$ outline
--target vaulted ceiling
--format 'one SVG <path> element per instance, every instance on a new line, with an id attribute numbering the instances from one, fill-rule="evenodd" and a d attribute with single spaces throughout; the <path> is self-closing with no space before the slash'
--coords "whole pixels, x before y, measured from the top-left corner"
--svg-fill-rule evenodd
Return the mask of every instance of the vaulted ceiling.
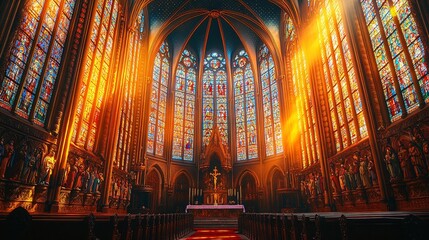
<path id="1" fill-rule="evenodd" d="M 282 10 L 289 12 L 297 12 L 292 10 L 297 5 L 296 0 L 178 0 L 164 0 L 142 1 L 137 0 L 133 5 L 136 8 L 140 8 L 147 7 L 150 33 L 150 42 L 149 48 L 156 52 L 163 40 L 167 39 L 173 52 L 173 56 L 178 56 L 184 48 L 192 49 L 199 60 L 212 51 L 216 51 L 230 58 L 238 48 L 243 48 L 247 50 L 251 56 L 255 56 L 256 47 L 262 42 L 266 44 L 273 51 L 279 50 L 279 41 L 280 23 Z"/>

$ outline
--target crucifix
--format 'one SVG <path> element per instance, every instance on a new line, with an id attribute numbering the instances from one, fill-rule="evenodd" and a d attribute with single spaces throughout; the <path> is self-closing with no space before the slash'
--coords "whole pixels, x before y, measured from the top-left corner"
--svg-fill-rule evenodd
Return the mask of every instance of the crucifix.
<path id="1" fill-rule="evenodd" d="M 213 176 L 214 186 L 214 190 L 218 189 L 217 188 L 217 178 L 220 174 L 221 176 L 221 173 L 219 173 L 216 166 L 215 166 L 212 173 L 209 174 L 212 176 Z"/>

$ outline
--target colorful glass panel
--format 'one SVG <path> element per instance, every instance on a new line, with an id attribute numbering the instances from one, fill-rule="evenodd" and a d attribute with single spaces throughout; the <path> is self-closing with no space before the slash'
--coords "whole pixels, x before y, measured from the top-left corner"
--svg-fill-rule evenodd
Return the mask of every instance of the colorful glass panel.
<path id="1" fill-rule="evenodd" d="M 206 145 L 209 143 L 214 126 L 217 125 L 223 145 L 228 143 L 228 103 L 227 98 L 228 94 L 227 87 L 228 89 L 225 61 L 222 55 L 215 52 L 213 52 L 206 57 L 204 61 L 203 86 L 203 144 Z"/>
<path id="2" fill-rule="evenodd" d="M 192 161 L 194 153 L 194 129 L 195 121 L 194 117 L 195 109 L 196 79 L 197 65 L 195 56 L 190 51 L 185 49 L 182 54 L 176 71 L 175 96 L 173 135 L 173 141 L 172 158 L 178 160 Z"/>
<path id="3" fill-rule="evenodd" d="M 359 121 L 357 116 L 362 114 L 361 100 L 357 85 L 357 80 L 349 46 L 344 27 L 344 23 L 342 19 L 341 6 L 338 0 L 325 0 L 322 8 L 320 11 L 320 16 L 318 21 L 319 39 L 322 52 L 322 56 L 323 68 L 328 97 L 328 101 L 337 151 L 338 151 L 356 142 L 362 138 L 367 136 L 367 130 L 365 121 Z"/>
<path id="4" fill-rule="evenodd" d="M 419 88 L 424 101 L 429 104 L 429 74 L 424 56 L 424 49 L 408 0 L 379 1 L 367 0 L 360 0 L 361 4 L 375 56 L 377 67 L 379 72 L 388 111 L 391 121 L 395 121 L 401 118 L 404 110 L 408 113 L 414 111 L 419 106 L 417 88 Z M 405 109 L 401 108 L 401 101 L 397 94 L 403 95 Z M 409 57 L 410 61 L 407 60 L 407 54 Z M 398 84 L 399 88 L 394 86 Z M 413 79 L 417 84 L 414 84 Z"/>
<path id="5" fill-rule="evenodd" d="M 276 79 L 274 62 L 270 53 L 266 45 L 262 45 L 259 50 L 258 55 L 260 67 L 260 76 L 262 84 L 262 91 L 264 119 L 265 140 L 266 152 L 266 156 L 271 156 L 282 153 L 283 149 L 282 130 L 280 120 L 280 110 L 279 97 L 277 83 Z"/>
<path id="6" fill-rule="evenodd" d="M 165 123 L 167 96 L 167 90 L 170 71 L 169 48 L 167 42 L 164 42 L 161 46 L 159 51 L 156 57 L 153 71 L 152 88 L 150 108 L 149 123 L 148 129 L 147 152 L 159 156 L 164 156 L 164 143 L 165 129 L 166 125 Z"/>
<path id="7" fill-rule="evenodd" d="M 291 63 L 292 71 L 292 80 L 294 87 L 294 93 L 296 101 L 296 112 L 299 122 L 298 126 L 300 134 L 303 166 L 305 168 L 315 163 L 319 160 L 318 145 L 315 116 L 311 93 L 311 86 L 308 67 L 304 52 L 301 48 L 297 47 L 296 49 L 291 49 L 294 53 Z"/>
<path id="8" fill-rule="evenodd" d="M 78 109 L 75 114 L 75 120 L 73 130 L 73 141 L 76 145 L 84 147 L 88 150 L 92 152 L 95 142 L 96 134 L 98 129 L 100 120 L 101 108 L 106 90 L 110 61 L 108 57 L 112 54 L 113 46 L 108 44 L 109 41 L 113 42 L 116 25 L 119 6 L 117 1 L 109 0 L 108 1 L 98 0 L 96 3 L 97 7 L 94 16 L 96 20 L 91 30 L 92 34 L 89 40 L 90 47 L 87 53 L 83 66 L 83 75 L 81 81 L 81 88 L 78 105 Z"/>
<path id="9" fill-rule="evenodd" d="M 135 160 L 131 156 L 133 147 L 132 144 L 132 134 L 134 123 L 135 123 L 133 111 L 134 106 L 133 101 L 136 91 L 136 86 L 139 76 L 138 68 L 142 44 L 141 38 L 144 29 L 138 26 L 144 25 L 144 14 L 143 10 L 135 24 L 135 31 L 130 31 L 130 35 L 128 45 L 127 59 L 125 68 L 124 94 L 123 102 L 121 106 L 121 116 L 118 137 L 117 147 L 113 153 L 114 165 L 118 168 L 124 171 L 128 171 L 130 166 L 136 164 Z"/>
<path id="10" fill-rule="evenodd" d="M 0 106 L 8 110 L 13 110 L 20 116 L 26 119 L 31 118 L 37 125 L 44 126 L 47 116 L 47 111 L 49 107 L 61 61 L 63 49 L 68 31 L 71 18 L 74 10 L 75 0 L 29 0 L 26 4 L 28 11 L 24 12 L 22 19 L 12 41 L 12 45 L 9 56 L 10 56 L 6 63 L 6 71 L 5 76 L 0 85 Z"/>
<path id="11" fill-rule="evenodd" d="M 251 68 L 249 57 L 246 51 L 242 50 L 235 56 L 233 63 L 233 77 L 235 104 L 235 109 L 237 149 L 237 159 L 238 161 L 250 159 L 254 159 L 258 157 L 256 121 L 255 91 L 253 72 Z"/>

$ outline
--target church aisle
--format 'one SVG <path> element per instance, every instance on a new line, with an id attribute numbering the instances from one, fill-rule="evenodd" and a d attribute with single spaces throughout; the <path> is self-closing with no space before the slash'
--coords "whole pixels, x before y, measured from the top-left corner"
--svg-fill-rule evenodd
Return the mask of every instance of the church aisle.
<path id="1" fill-rule="evenodd" d="M 239 239 L 247 239 L 245 236 L 237 234 L 237 230 L 235 229 L 196 229 L 194 233 L 188 237 L 181 239 L 184 240 L 207 239 L 213 239 L 211 240 L 220 239 L 230 239 L 234 240 L 234 239 L 238 240 Z"/>

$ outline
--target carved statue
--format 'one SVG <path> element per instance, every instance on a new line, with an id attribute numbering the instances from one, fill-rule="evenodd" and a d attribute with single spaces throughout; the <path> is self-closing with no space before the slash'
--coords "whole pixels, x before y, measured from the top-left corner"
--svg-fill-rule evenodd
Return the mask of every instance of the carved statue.
<path id="1" fill-rule="evenodd" d="M 14 153 L 14 142 L 12 139 L 9 143 L 4 146 L 4 154 L 3 158 L 1 162 L 0 169 L 0 176 L 1 178 L 5 178 L 6 171 L 9 165 L 10 160 L 11 160 Z"/>
<path id="2" fill-rule="evenodd" d="M 387 146 L 384 160 L 386 164 L 388 172 L 389 172 L 391 182 L 393 180 L 394 180 L 398 179 L 400 176 L 399 168 L 398 159 L 393 150 L 390 146 Z"/>
<path id="3" fill-rule="evenodd" d="M 22 170 L 23 170 L 25 162 L 27 157 L 28 146 L 25 142 L 21 147 L 19 151 L 20 152 L 15 153 L 14 157 L 9 162 L 9 170 L 8 168 L 9 173 L 8 174 L 10 179 L 18 181 L 20 180 Z"/>
<path id="4" fill-rule="evenodd" d="M 212 173 L 209 174 L 212 176 L 213 176 L 214 190 L 218 189 L 217 188 L 217 178 L 220 174 L 221 176 L 221 173 L 219 173 L 216 166 L 215 166 Z"/>
<path id="5" fill-rule="evenodd" d="M 34 184 L 35 167 L 36 167 L 38 151 L 40 150 L 36 149 L 33 152 L 33 154 L 29 154 L 29 156 L 25 159 L 27 160 L 24 167 L 23 171 L 21 175 L 21 181 L 26 183 L 33 184 Z"/>
<path id="6" fill-rule="evenodd" d="M 99 193 L 99 189 L 98 191 L 99 186 L 103 181 L 104 180 L 103 175 L 103 173 L 97 173 L 98 169 L 97 171 L 96 169 L 96 172 L 97 174 L 95 180 L 94 178 L 94 182 L 92 186 L 92 193 Z"/>
<path id="7" fill-rule="evenodd" d="M 5 157 L 5 149 L 4 142 L 4 138 L 0 138 L 0 167 L 2 162 L 4 155 Z M 0 169 L 1 171 L 1 167 Z"/>
<path id="8" fill-rule="evenodd" d="M 43 166 L 41 174 L 41 184 L 48 185 L 49 183 L 50 177 L 55 164 L 54 153 L 54 152 L 55 151 L 51 150 L 48 155 L 44 158 Z"/>
<path id="9" fill-rule="evenodd" d="M 411 143 L 409 149 L 410 158 L 412 166 L 413 166 L 415 174 L 417 177 L 421 177 L 425 175 L 426 175 L 427 171 L 426 172 L 425 162 L 423 159 L 422 153 L 420 151 L 419 147 L 417 146 L 413 143 Z"/>
<path id="10" fill-rule="evenodd" d="M 410 159 L 409 152 L 405 147 L 405 146 L 401 144 L 400 147 L 398 155 L 400 162 L 402 172 L 404 179 L 409 179 L 413 178 L 413 173 L 411 169 L 411 164 Z"/>
<path id="11" fill-rule="evenodd" d="M 374 167 L 375 167 L 373 162 L 368 156 L 367 160 L 368 158 L 368 170 L 370 178 L 371 184 L 372 185 L 376 185 L 377 183 L 377 177 Z"/>
<path id="12" fill-rule="evenodd" d="M 367 164 L 365 161 L 361 161 L 360 164 L 359 170 L 360 174 L 360 178 L 362 181 L 363 187 L 365 187 L 366 188 L 371 186 L 369 176 Z"/>
<path id="13" fill-rule="evenodd" d="M 423 153 L 426 163 L 427 171 L 429 171 L 429 142 L 427 141 L 426 140 L 423 144 Z"/>
<path id="14" fill-rule="evenodd" d="M 77 173 L 78 173 L 77 163 L 77 159 L 75 158 L 71 158 L 70 161 L 69 171 L 68 171 L 66 179 L 64 186 L 66 188 L 73 188 L 73 187 Z"/>

